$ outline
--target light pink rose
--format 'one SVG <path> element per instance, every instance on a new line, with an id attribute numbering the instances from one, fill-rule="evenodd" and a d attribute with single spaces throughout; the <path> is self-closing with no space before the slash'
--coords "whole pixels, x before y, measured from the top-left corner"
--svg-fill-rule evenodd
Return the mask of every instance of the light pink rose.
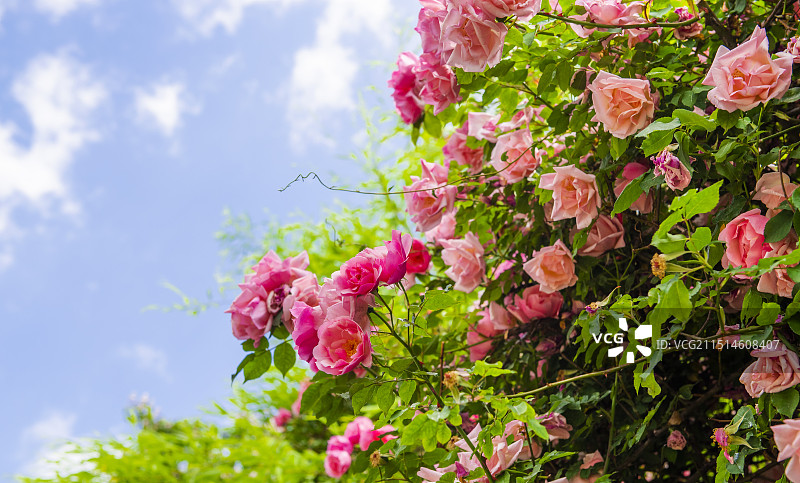
<path id="1" fill-rule="evenodd" d="M 484 164 L 483 155 L 483 150 L 479 148 L 471 148 L 467 145 L 467 141 L 469 122 L 467 121 L 463 126 L 455 131 L 450 137 L 442 149 L 445 161 L 455 161 L 460 165 L 464 165 L 468 166 L 470 174 L 478 174 L 482 169 Z"/>
<path id="2" fill-rule="evenodd" d="M 686 166 L 667 148 L 660 152 L 657 156 L 650 158 L 654 165 L 654 175 L 657 176 L 663 175 L 667 186 L 674 191 L 686 189 L 691 181 L 691 174 Z M 691 157 L 690 162 L 695 161 Z"/>
<path id="3" fill-rule="evenodd" d="M 316 362 L 313 355 L 314 348 L 319 344 L 319 340 L 317 330 L 322 324 L 324 317 L 322 308 L 318 307 L 312 307 L 301 301 L 297 301 L 293 306 L 291 310 L 295 321 L 294 325 L 294 329 L 291 334 L 298 357 L 302 360 L 308 362 L 312 371 L 317 372 Z"/>
<path id="4" fill-rule="evenodd" d="M 778 295 L 782 297 L 791 298 L 795 283 L 788 274 L 786 269 L 786 265 L 780 265 L 771 271 L 761 275 L 757 287 L 759 291 Z M 765 257 L 773 257 L 786 255 L 794 251 L 797 247 L 797 237 L 792 231 L 790 234 L 782 240 L 778 242 L 769 244 L 770 250 Z"/>
<path id="5" fill-rule="evenodd" d="M 632 181 L 648 171 L 650 169 L 645 165 L 640 163 L 630 162 L 624 168 L 622 174 L 615 182 L 614 189 L 614 193 L 616 197 L 620 196 L 626 186 Z M 646 195 L 642 194 L 638 199 L 631 204 L 630 209 L 645 214 L 652 212 L 654 200 L 652 192 Z"/>
<path id="6" fill-rule="evenodd" d="M 541 7 L 541 0 L 477 0 L 477 4 L 486 12 L 491 16 L 498 18 L 502 18 L 514 15 L 520 20 L 524 21 L 528 21 L 540 11 Z"/>
<path id="7" fill-rule="evenodd" d="M 648 80 L 624 78 L 605 72 L 601 70 L 587 88 L 592 92 L 592 102 L 595 114 L 591 120 L 601 122 L 608 131 L 615 137 L 623 139 L 641 130 L 650 124 L 653 120 L 655 108 L 655 100 Z"/>
<path id="8" fill-rule="evenodd" d="M 277 428 L 281 428 L 285 427 L 288 422 L 293 416 L 291 412 L 285 408 L 281 408 L 273 418 L 273 422 Z"/>
<path id="9" fill-rule="evenodd" d="M 455 282 L 454 289 L 467 293 L 471 292 L 481 284 L 485 278 L 484 249 L 475 233 L 467 232 L 464 239 L 444 240 L 440 241 L 440 245 L 444 248 L 441 255 L 443 262 L 449 267 L 444 273 Z"/>
<path id="10" fill-rule="evenodd" d="M 719 47 L 703 84 L 715 87 L 708 92 L 708 99 L 716 108 L 731 112 L 739 110 L 747 111 L 771 99 L 780 99 L 787 91 L 791 83 L 793 56 L 785 52 L 776 53 L 777 58 L 773 60 L 769 52 L 769 43 L 765 30 L 756 26 L 750 38 L 742 44 L 731 50 L 724 46 Z"/>
<path id="11" fill-rule="evenodd" d="M 232 330 L 234 336 L 240 340 L 251 339 L 258 343 L 265 333 L 271 330 L 275 316 L 283 310 L 283 301 L 290 292 L 292 283 L 299 278 L 305 276 L 309 273 L 305 270 L 309 263 L 308 255 L 305 251 L 294 257 L 289 257 L 282 261 L 275 252 L 270 251 L 252 268 L 253 272 L 246 275 L 243 283 L 238 286 L 243 290 L 226 312 L 231 314 Z"/>
<path id="12" fill-rule="evenodd" d="M 622 248 L 625 246 L 623 225 L 617 217 L 611 217 L 601 214 L 588 233 L 586 243 L 578 250 L 577 254 L 583 256 L 598 257 L 610 250 Z"/>
<path id="13" fill-rule="evenodd" d="M 595 451 L 594 453 L 586 454 L 583 459 L 583 461 L 581 465 L 581 469 L 590 469 L 595 465 L 603 462 L 604 460 L 602 456 L 599 451 Z"/>
<path id="14" fill-rule="evenodd" d="M 586 10 L 585 14 L 569 16 L 573 19 L 608 25 L 626 25 L 647 23 L 641 15 L 644 8 L 645 2 L 636 1 L 625 4 L 617 0 L 577 0 L 574 5 L 582 7 Z M 660 33 L 660 29 L 635 28 L 624 31 L 629 37 L 629 47 L 647 39 L 653 30 Z M 607 31 L 603 28 L 589 28 L 576 24 L 569 25 L 577 35 L 583 38 L 587 38 L 597 30 Z"/>
<path id="15" fill-rule="evenodd" d="M 422 241 L 415 238 L 412 242 L 411 249 L 408 258 L 407 265 L 407 272 L 414 274 L 427 273 L 431 260 L 431 256 L 428 250 Z"/>
<path id="16" fill-rule="evenodd" d="M 326 473 L 329 477 L 339 479 L 347 472 L 351 464 L 351 454 L 345 451 L 331 451 L 333 452 L 328 452 L 324 461 L 324 466 Z"/>
<path id="17" fill-rule="evenodd" d="M 349 260 L 344 263 L 337 272 L 331 275 L 335 285 L 343 295 L 356 296 L 365 295 L 371 292 L 377 288 L 380 282 L 382 276 L 383 260 L 380 254 L 368 249 L 362 251 Z"/>
<path id="18" fill-rule="evenodd" d="M 360 446 L 362 441 L 367 442 L 367 448 L 372 441 L 374 429 L 374 423 L 368 417 L 359 416 L 348 424 L 344 432 L 344 437 L 348 439 L 353 446 L 353 447 Z"/>
<path id="19" fill-rule="evenodd" d="M 536 285 L 527 288 L 520 294 L 515 295 L 513 304 L 507 307 L 508 311 L 522 323 L 527 323 L 534 320 L 545 318 L 557 318 L 560 312 L 563 302 L 563 298 L 559 292 L 552 292 L 548 293 L 541 290 L 541 286 Z"/>
<path id="20" fill-rule="evenodd" d="M 440 38 L 441 36 L 441 26 L 447 11 L 444 0 L 421 0 L 422 7 L 419 13 L 417 25 L 415 31 L 420 35 L 423 52 L 430 53 L 440 56 L 442 47 Z"/>
<path id="21" fill-rule="evenodd" d="M 433 107 L 433 114 L 437 115 L 451 104 L 461 101 L 460 88 L 455 74 L 449 66 L 441 64 L 437 55 L 430 53 L 425 53 L 420 56 L 414 72 L 417 77 L 417 82 L 421 87 L 419 95 L 423 102 Z"/>
<path id="22" fill-rule="evenodd" d="M 495 476 L 512 466 L 518 459 L 526 442 L 522 439 L 517 440 L 509 444 L 505 438 L 500 435 L 492 439 L 492 453 L 491 457 L 487 459 L 486 464 L 491 474 Z"/>
<path id="23" fill-rule="evenodd" d="M 320 288 L 315 274 L 308 272 L 307 274 L 298 278 L 292 283 L 290 291 L 284 300 L 282 310 L 284 324 L 291 334 L 294 329 L 294 322 L 291 310 L 295 302 L 302 302 L 309 306 L 319 306 L 318 295 Z"/>
<path id="24" fill-rule="evenodd" d="M 513 420 L 506 424 L 505 429 L 503 434 L 503 438 L 513 437 L 515 442 L 518 441 L 523 441 L 528 440 L 525 431 L 525 424 L 521 421 L 517 420 Z M 532 449 L 526 443 L 519 455 L 519 460 L 527 460 L 533 457 L 538 458 L 542 452 L 542 446 L 531 437 Z"/>
<path id="25" fill-rule="evenodd" d="M 339 317 L 348 317 L 352 319 L 363 328 L 366 329 L 370 324 L 367 312 L 370 306 L 375 306 L 375 301 L 374 297 L 371 293 L 363 296 L 353 296 L 343 295 L 335 282 L 331 279 L 325 279 L 325 282 L 320 289 L 319 295 L 320 307 L 323 312 L 325 320 L 332 319 Z"/>
<path id="26" fill-rule="evenodd" d="M 348 453 L 352 453 L 354 448 L 353 444 L 348 437 L 341 435 L 335 435 L 330 437 L 327 446 L 327 452 L 338 451 L 343 451 Z"/>
<path id="27" fill-rule="evenodd" d="M 498 22 L 478 6 L 478 2 L 474 0 L 450 0 L 450 5 L 441 27 L 442 51 L 442 60 L 448 65 L 461 68 L 468 72 L 480 72 L 499 63 L 507 28 L 504 24 Z"/>
<path id="28" fill-rule="evenodd" d="M 542 122 L 546 122 L 540 115 L 545 106 L 542 106 L 535 108 L 531 106 L 526 106 L 514 114 L 511 120 L 509 121 L 498 124 L 497 127 L 503 132 L 508 132 L 516 129 L 524 125 L 528 129 L 531 121 L 535 117 Z M 549 143 L 545 139 L 544 143 Z"/>
<path id="29" fill-rule="evenodd" d="M 517 326 L 517 321 L 512 318 L 509 312 L 496 302 L 490 302 L 488 309 L 485 309 L 483 313 L 484 317 L 488 317 L 495 329 L 499 331 L 504 331 L 509 330 L 516 326 Z"/>
<path id="30" fill-rule="evenodd" d="M 539 167 L 541 159 L 535 155 L 532 136 L 528 129 L 522 129 L 499 136 L 496 144 L 492 151 L 491 160 L 492 166 L 507 183 L 516 183 L 528 177 Z"/>
<path id="31" fill-rule="evenodd" d="M 467 124 L 468 128 L 467 132 L 469 136 L 479 140 L 486 140 L 492 142 L 496 142 L 497 138 L 495 135 L 501 115 L 498 114 L 494 115 L 483 112 L 469 112 Z"/>
<path id="32" fill-rule="evenodd" d="M 547 293 L 559 291 L 575 284 L 578 279 L 575 273 L 575 265 L 571 253 L 561 240 L 557 240 L 555 244 L 534 252 L 529 260 L 523 266 L 524 271 L 535 281 L 541 285 L 540 291 Z"/>
<path id="33" fill-rule="evenodd" d="M 397 62 L 398 69 L 392 73 L 391 77 L 388 83 L 389 88 L 393 91 L 392 96 L 394 100 L 397 112 L 401 115 L 402 120 L 407 124 L 412 124 L 422 115 L 424 103 L 420 97 L 420 88 L 417 83 L 417 77 L 414 72 L 414 68 L 418 65 L 418 60 L 417 56 L 410 52 L 404 52 L 399 55 Z"/>
<path id="34" fill-rule="evenodd" d="M 700 21 L 674 29 L 673 32 L 674 37 L 679 40 L 685 40 L 700 35 L 703 30 L 703 26 Z M 680 7 L 675 9 L 675 11 L 679 18 L 679 22 L 684 22 L 696 17 L 696 16 L 690 13 L 687 7 Z"/>
<path id="35" fill-rule="evenodd" d="M 404 187 L 407 210 L 411 216 L 411 220 L 415 222 L 419 231 L 426 232 L 433 230 L 440 222 L 445 214 L 453 211 L 457 188 L 453 186 L 447 186 L 448 168 L 444 166 L 422 160 L 422 177 L 411 176 L 412 185 Z"/>
<path id="36" fill-rule="evenodd" d="M 678 451 L 683 450 L 685 447 L 687 442 L 685 438 L 680 431 L 672 431 L 668 437 L 666 445 L 671 449 Z"/>
<path id="37" fill-rule="evenodd" d="M 789 176 L 783 173 L 777 172 L 770 172 L 762 175 L 756 183 L 753 199 L 761 201 L 768 209 L 776 209 L 787 197 L 791 195 L 798 186 L 790 182 Z"/>
<path id="38" fill-rule="evenodd" d="M 455 228 L 456 222 L 455 217 L 455 213 L 451 212 L 443 215 L 439 224 L 434 228 L 424 232 L 425 238 L 431 242 L 441 246 L 441 241 L 448 240 L 455 238 Z"/>
<path id="39" fill-rule="evenodd" d="M 770 346 L 752 351 L 751 355 L 757 358 L 756 362 L 747 367 L 739 379 L 750 396 L 756 398 L 765 393 L 777 393 L 794 386 L 800 383 L 800 362 L 796 353 L 788 349 L 781 342 L 772 341 Z"/>
<path id="40" fill-rule="evenodd" d="M 800 63 L 800 37 L 796 36 L 790 39 L 787 45 L 785 52 L 793 57 L 793 63 Z"/>
<path id="41" fill-rule="evenodd" d="M 307 388 L 311 385 L 311 382 L 307 380 L 301 382 L 298 388 L 298 394 L 297 398 L 291 407 L 293 413 L 296 417 L 300 414 L 302 399 L 303 394 Z"/>
<path id="42" fill-rule="evenodd" d="M 313 355 L 316 360 L 316 365 L 319 370 L 332 375 L 340 375 L 354 370 L 361 364 L 369 368 L 372 364 L 372 349 L 368 333 L 357 323 L 353 319 L 346 317 L 340 317 L 325 321 L 318 330 L 319 343 L 313 350 Z"/>
<path id="43" fill-rule="evenodd" d="M 587 228 L 598 215 L 598 209 L 600 205 L 600 198 L 594 175 L 588 174 L 573 166 L 565 166 L 563 167 L 555 167 L 555 173 L 548 173 L 540 176 L 539 188 L 553 190 L 553 207 L 550 217 L 555 221 L 571 218 L 576 218 L 577 229 Z"/>
<path id="44" fill-rule="evenodd" d="M 790 460 L 785 469 L 784 473 L 787 479 L 794 483 L 800 482 L 800 420 L 796 419 L 784 419 L 782 424 L 771 426 L 774 436 L 775 443 L 779 452 L 777 460 L 779 461 Z"/>
<path id="45" fill-rule="evenodd" d="M 722 259 L 723 267 L 727 268 L 731 265 L 735 267 L 751 267 L 757 264 L 766 254 L 770 250 L 770 246 L 764 242 L 764 230 L 768 219 L 757 209 L 753 209 L 736 217 L 721 230 L 718 238 L 726 244 L 726 252 Z"/>
<path id="46" fill-rule="evenodd" d="M 491 349 L 492 345 L 492 338 L 502 332 L 496 329 L 488 310 L 482 311 L 482 318 L 478 320 L 477 324 L 469 328 L 467 334 L 467 344 L 469 345 L 470 361 L 473 362 L 484 359 Z"/>

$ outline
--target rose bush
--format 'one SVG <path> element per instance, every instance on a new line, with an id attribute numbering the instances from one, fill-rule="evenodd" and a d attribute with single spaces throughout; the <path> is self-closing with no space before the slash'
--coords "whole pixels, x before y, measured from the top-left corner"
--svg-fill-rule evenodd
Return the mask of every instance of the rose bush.
<path id="1" fill-rule="evenodd" d="M 381 189 L 369 189 L 384 216 L 378 221 L 353 213 L 340 219 L 333 241 L 326 230 L 298 243 L 279 243 L 285 259 L 271 252 L 248 273 L 230 310 L 233 332 L 247 353 L 236 372 L 255 380 L 272 366 L 285 373 L 300 360 L 310 373 L 297 410 L 274 414 L 289 437 L 294 419 L 324 423 L 329 428 L 323 465 L 308 472 L 348 481 L 469 482 L 800 481 L 798 432 L 800 309 L 798 160 L 800 156 L 800 89 L 797 85 L 797 9 L 789 2 L 711 1 L 646 3 L 617 1 L 423 0 L 418 17 L 421 51 L 402 53 L 388 83 L 399 115 L 400 133 L 412 139 L 406 153 L 380 169 Z"/>

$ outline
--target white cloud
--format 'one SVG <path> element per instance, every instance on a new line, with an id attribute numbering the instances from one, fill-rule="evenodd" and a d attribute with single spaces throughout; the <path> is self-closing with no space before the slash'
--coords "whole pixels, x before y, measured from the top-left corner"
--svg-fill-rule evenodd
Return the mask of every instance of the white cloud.
<path id="1" fill-rule="evenodd" d="M 63 53 L 42 55 L 33 58 L 13 83 L 12 96 L 20 103 L 29 118 L 32 130 L 27 143 L 20 142 L 17 138 L 20 130 L 14 122 L 0 120 L 0 244 L 20 235 L 20 230 L 16 228 L 12 215 L 17 208 L 25 207 L 47 217 L 54 206 L 64 215 L 71 216 L 80 210 L 79 205 L 71 198 L 66 179 L 66 174 L 78 151 L 88 143 L 100 140 L 100 134 L 90 123 L 91 117 L 107 96 L 103 83 L 94 78 L 89 68 Z M 0 246 L 0 252 L 7 254 L 3 257 L 7 262 L 11 257 L 7 247 Z"/>
<path id="2" fill-rule="evenodd" d="M 146 89 L 140 89 L 136 90 L 135 107 L 139 122 L 146 125 L 152 125 L 166 137 L 172 137 L 181 125 L 184 114 L 197 114 L 200 110 L 199 106 L 190 100 L 187 94 L 185 85 L 179 82 L 164 81 L 153 85 Z"/>
<path id="3" fill-rule="evenodd" d="M 37 444 L 59 442 L 71 438 L 73 434 L 73 429 L 77 416 L 72 413 L 68 413 L 60 411 L 50 411 L 42 418 L 24 429 L 22 433 L 22 440 L 23 444 Z"/>
<path id="4" fill-rule="evenodd" d="M 290 140 L 295 149 L 302 150 L 303 145 L 310 141 L 326 143 L 320 128 L 328 118 L 338 111 L 349 111 L 355 109 L 354 84 L 361 64 L 365 56 L 365 52 L 356 52 L 356 46 L 375 55 L 379 54 L 369 47 L 380 47 L 388 51 L 393 39 L 392 27 L 396 22 L 394 15 L 397 6 L 390 0 L 373 0 L 366 2 L 359 0 L 329 0 L 322 17 L 317 20 L 313 45 L 299 50 L 295 55 L 289 90 L 287 116 L 290 127 Z M 358 45 L 354 36 L 366 34 Z M 364 38 L 373 44 L 365 43 Z"/>
<path id="5" fill-rule="evenodd" d="M 98 5 L 101 0 L 34 0 L 34 6 L 41 12 L 50 15 L 55 19 L 59 19 L 64 16 L 81 7 L 86 6 Z"/>
<path id="6" fill-rule="evenodd" d="M 244 17 L 245 10 L 249 7 L 259 5 L 271 5 L 283 8 L 292 5 L 301 3 L 305 0 L 172 0 L 174 6 L 182 17 L 197 31 L 206 36 L 212 35 L 217 28 L 222 28 L 229 34 L 235 32 Z"/>
<path id="7" fill-rule="evenodd" d="M 77 414 L 60 411 L 49 411 L 42 418 L 23 429 L 20 438 L 19 455 L 29 461 L 20 468 L 19 473 L 30 477 L 47 479 L 56 478 L 56 471 L 67 472 L 72 472 L 91 469 L 84 460 L 91 455 L 80 455 L 70 451 L 75 447 L 67 440 L 74 440 L 74 426 L 77 419 Z"/>
<path id="8" fill-rule="evenodd" d="M 162 351 L 147 344 L 139 343 L 129 346 L 119 347 L 117 355 L 123 358 L 132 360 L 139 369 L 152 372 L 166 380 L 171 380 L 167 370 L 167 355 Z"/>

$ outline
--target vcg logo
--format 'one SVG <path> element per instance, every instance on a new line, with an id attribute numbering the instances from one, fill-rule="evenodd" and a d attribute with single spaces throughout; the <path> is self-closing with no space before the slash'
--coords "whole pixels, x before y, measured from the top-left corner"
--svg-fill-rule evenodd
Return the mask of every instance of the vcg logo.
<path id="1" fill-rule="evenodd" d="M 626 339 L 625 334 L 629 329 L 627 322 L 625 318 L 619 318 L 619 322 L 620 332 L 613 334 L 609 333 L 601 334 L 592 334 L 593 340 L 597 343 L 603 342 L 608 345 L 612 345 L 616 346 L 609 349 L 608 354 L 611 357 L 617 357 L 626 349 L 623 345 Z M 645 340 L 652 337 L 652 325 L 640 325 L 634 331 L 634 340 Z M 637 344 L 635 349 L 645 356 L 651 356 L 652 350 L 648 347 Z M 633 363 L 635 351 L 629 351 L 626 355 L 626 363 Z"/>

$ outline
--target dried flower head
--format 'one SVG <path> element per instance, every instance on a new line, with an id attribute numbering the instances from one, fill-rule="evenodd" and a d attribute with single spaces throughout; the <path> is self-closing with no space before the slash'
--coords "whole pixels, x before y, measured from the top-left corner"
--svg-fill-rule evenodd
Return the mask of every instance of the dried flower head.
<path id="1" fill-rule="evenodd" d="M 651 269 L 652 273 L 660 279 L 664 278 L 666 274 L 666 259 L 664 255 L 660 254 L 655 254 L 651 260 Z"/>

